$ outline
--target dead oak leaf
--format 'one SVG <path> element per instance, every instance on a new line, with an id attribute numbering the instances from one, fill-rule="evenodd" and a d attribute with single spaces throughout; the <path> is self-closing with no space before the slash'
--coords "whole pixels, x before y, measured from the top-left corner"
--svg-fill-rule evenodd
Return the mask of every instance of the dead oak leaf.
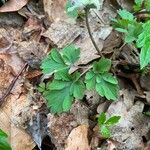
<path id="1" fill-rule="evenodd" d="M 90 148 L 88 140 L 88 126 L 86 125 L 81 125 L 79 126 L 71 131 L 71 132 L 67 140 L 67 142 L 65 150 L 90 150 Z"/>
<path id="2" fill-rule="evenodd" d="M 0 8 L 0 12 L 11 12 L 20 10 L 20 9 L 28 3 L 28 0 L 9 0 L 9 1 L 4 4 L 6 5 L 4 5 Z"/>

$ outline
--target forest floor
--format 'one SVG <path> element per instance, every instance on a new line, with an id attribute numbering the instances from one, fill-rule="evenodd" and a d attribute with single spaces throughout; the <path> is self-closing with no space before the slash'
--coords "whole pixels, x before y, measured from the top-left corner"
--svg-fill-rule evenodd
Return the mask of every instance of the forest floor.
<path id="1" fill-rule="evenodd" d="M 38 92 L 37 87 L 41 81 L 52 79 L 42 74 L 40 67 L 41 62 L 53 47 L 62 48 L 67 45 L 73 43 L 81 49 L 81 56 L 78 62 L 79 65 L 86 66 L 91 62 L 99 59 L 94 47 L 89 37 L 85 23 L 85 19 L 79 20 L 75 20 L 67 16 L 64 7 L 67 0 L 10 0 L 0 7 L 0 129 L 4 130 L 8 135 L 11 146 L 13 150 L 56 150 L 111 150 L 150 150 L 150 118 L 142 113 L 150 110 L 150 75 L 142 76 L 137 72 L 137 64 L 139 64 L 139 51 L 130 45 L 125 45 L 122 39 L 122 35 L 115 31 L 110 24 L 110 18 L 115 18 L 117 15 L 117 10 L 123 8 L 130 10 L 133 5 L 132 0 L 101 0 L 101 9 L 95 13 L 91 11 L 89 20 L 94 37 L 99 48 L 104 55 L 112 59 L 114 71 L 119 82 L 119 97 L 117 101 L 108 104 L 106 100 L 98 95 L 95 91 L 85 91 L 85 95 L 82 101 L 75 101 L 69 112 L 56 115 L 51 113 L 47 107 L 46 102 L 41 93 Z M 105 111 L 108 116 L 118 115 L 121 116 L 121 120 L 118 124 L 111 128 L 112 138 L 106 139 L 101 137 L 95 116 Z M 126 71 L 125 65 L 129 68 Z"/>

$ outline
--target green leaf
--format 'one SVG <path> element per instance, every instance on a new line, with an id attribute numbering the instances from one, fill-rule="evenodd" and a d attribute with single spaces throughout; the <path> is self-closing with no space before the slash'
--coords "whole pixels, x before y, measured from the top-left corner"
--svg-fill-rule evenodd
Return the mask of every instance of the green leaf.
<path id="1" fill-rule="evenodd" d="M 143 1 L 144 0 L 134 0 L 136 5 L 137 5 L 141 6 Z"/>
<path id="2" fill-rule="evenodd" d="M 65 6 L 65 9 L 68 15 L 69 16 L 75 18 L 79 17 L 78 16 L 78 11 L 76 7 L 74 10 L 70 11 L 67 10 L 72 7 L 73 7 L 73 6 L 70 1 L 71 0 L 67 0 L 67 2 Z"/>
<path id="3" fill-rule="evenodd" d="M 68 46 L 67 46 L 63 49 L 62 54 L 56 49 L 52 49 L 51 52 L 42 62 L 41 68 L 44 74 L 50 74 L 57 73 L 57 72 L 65 70 L 71 68 L 71 67 L 79 58 L 80 53 L 80 49 L 75 47 L 74 45 L 70 45 Z"/>
<path id="4" fill-rule="evenodd" d="M 112 76 L 112 74 L 110 73 L 95 73 L 94 71 L 90 70 L 90 71 L 86 73 L 85 80 L 86 86 L 88 90 L 96 89 L 96 90 L 100 96 L 104 97 L 104 96 L 109 100 L 116 100 L 118 97 L 118 90 L 119 90 L 118 86 L 118 82 L 116 78 L 117 77 Z"/>
<path id="5" fill-rule="evenodd" d="M 80 53 L 80 49 L 75 47 L 74 45 L 70 45 L 66 47 L 63 49 L 63 58 L 66 63 L 66 64 L 71 65 L 69 64 L 73 64 L 79 59 Z"/>
<path id="6" fill-rule="evenodd" d="M 11 150 L 11 148 L 7 140 L 7 136 L 8 137 L 6 133 L 4 133 L 0 128 L 0 150 Z"/>
<path id="7" fill-rule="evenodd" d="M 150 11 L 150 0 L 145 0 L 145 1 L 144 5 L 147 11 Z"/>
<path id="8" fill-rule="evenodd" d="M 82 99 L 84 95 L 85 87 L 84 83 L 81 81 L 79 80 L 75 82 L 72 87 L 73 88 L 73 92 L 72 90 L 73 93 L 73 96 L 78 99 Z"/>
<path id="9" fill-rule="evenodd" d="M 138 37 L 137 41 L 136 42 L 137 47 L 140 48 L 144 46 L 146 41 L 150 36 L 149 31 L 150 33 L 150 21 L 148 21 L 142 25 L 143 29 L 141 33 Z"/>
<path id="10" fill-rule="evenodd" d="M 105 80 L 104 80 L 103 76 L 100 75 L 97 77 L 99 82 L 96 83 L 96 90 L 100 96 L 101 94 L 102 98 L 104 96 L 109 100 L 116 100 L 118 97 L 118 92 L 119 88 L 118 90 L 118 84 L 113 84 Z M 115 81 L 115 76 L 114 79 Z"/>
<path id="11" fill-rule="evenodd" d="M 45 83 L 41 82 L 43 83 L 40 83 L 38 87 L 37 86 L 38 91 L 42 93 L 43 92 L 45 91 L 46 87 Z"/>
<path id="12" fill-rule="evenodd" d="M 150 111 L 146 111 L 148 112 L 143 112 L 143 114 L 149 117 L 150 117 Z"/>
<path id="13" fill-rule="evenodd" d="M 143 29 L 142 24 L 143 23 L 139 23 L 135 21 L 133 22 L 132 23 L 128 25 L 127 32 L 125 34 L 125 41 L 126 43 L 130 43 L 137 40 L 138 37 L 141 33 Z"/>
<path id="14" fill-rule="evenodd" d="M 141 48 L 140 57 L 140 68 L 142 69 L 147 65 L 149 64 L 150 60 L 150 45 L 149 47 L 150 41 L 150 36 L 149 31 L 150 33 L 150 21 L 147 21 L 147 22 L 143 24 L 143 28 L 142 32 L 138 37 L 138 38 L 136 42 L 137 47 L 140 48 Z"/>
<path id="15" fill-rule="evenodd" d="M 99 126 L 103 125 L 105 123 L 106 119 L 106 115 L 103 111 L 99 116 L 98 118 L 98 122 Z"/>
<path id="16" fill-rule="evenodd" d="M 94 72 L 93 71 L 89 71 L 88 73 L 87 71 L 85 78 L 86 88 L 89 90 L 91 90 L 95 88 L 96 84 L 96 77 Z"/>
<path id="17" fill-rule="evenodd" d="M 108 126 L 111 126 L 117 124 L 119 121 L 121 117 L 122 116 L 114 116 L 110 118 L 104 123 Z"/>
<path id="18" fill-rule="evenodd" d="M 133 6 L 134 10 L 135 11 L 139 11 L 141 8 L 143 1 L 144 0 L 135 0 L 135 5 Z"/>
<path id="19" fill-rule="evenodd" d="M 111 60 L 109 59 L 103 58 L 102 57 L 99 61 L 94 63 L 93 65 L 93 69 L 94 73 L 104 73 L 109 71 L 111 67 Z"/>
<path id="20" fill-rule="evenodd" d="M 59 74 L 56 79 L 53 80 L 47 87 L 47 91 L 44 96 L 47 100 L 48 107 L 50 108 L 51 112 L 55 113 L 59 113 L 68 111 L 71 107 L 72 104 L 74 100 L 74 98 L 78 99 L 82 99 L 84 95 L 85 87 L 84 83 L 79 79 L 80 73 L 77 72 L 71 75 L 70 76 L 66 70 L 66 74 L 65 76 L 69 78 L 64 78 L 68 80 L 64 80 L 63 76 Z M 62 73 L 65 74 L 65 71 Z"/>
<path id="21" fill-rule="evenodd" d="M 111 136 L 111 132 L 109 128 L 107 126 L 103 125 L 100 127 L 100 129 L 101 135 L 105 138 L 110 138 Z"/>
<path id="22" fill-rule="evenodd" d="M 114 20 L 113 18 L 112 22 L 113 20 L 113 26 L 115 29 L 116 30 L 123 33 L 127 33 L 127 29 L 128 25 L 130 22 L 129 20 L 121 19 L 116 19 Z"/>
<path id="23" fill-rule="evenodd" d="M 0 129 L 0 138 L 3 137 L 7 138 L 8 137 L 6 133 Z"/>
<path id="24" fill-rule="evenodd" d="M 124 9 L 123 10 L 119 10 L 118 13 L 122 19 L 129 20 L 129 21 L 133 21 L 134 19 L 134 18 L 133 14 L 128 11 Z"/>
<path id="25" fill-rule="evenodd" d="M 110 73 L 106 73 L 102 75 L 103 79 L 108 82 L 112 84 L 118 84 L 118 79 L 117 81 L 116 77 L 112 76 L 112 74 Z"/>
<path id="26" fill-rule="evenodd" d="M 41 68 L 44 74 L 51 74 L 60 70 L 66 69 L 68 67 L 65 63 L 62 57 L 58 51 L 57 49 L 52 49 L 51 52 L 47 57 L 48 58 L 45 58 L 42 62 Z"/>
<path id="27" fill-rule="evenodd" d="M 150 63 L 150 36 L 145 42 L 145 44 L 142 48 L 140 54 L 140 65 L 141 69 L 142 69 Z"/>

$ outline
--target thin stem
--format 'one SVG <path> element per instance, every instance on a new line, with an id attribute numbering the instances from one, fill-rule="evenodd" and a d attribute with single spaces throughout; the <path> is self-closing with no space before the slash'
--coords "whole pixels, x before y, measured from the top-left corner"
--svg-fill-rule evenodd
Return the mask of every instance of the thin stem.
<path id="1" fill-rule="evenodd" d="M 100 56 L 103 57 L 103 55 L 97 45 L 95 41 L 91 32 L 90 26 L 89 23 L 88 15 L 89 13 L 89 9 L 85 9 L 86 19 L 86 24 L 89 35 L 92 42 L 95 48 Z"/>
<path id="2" fill-rule="evenodd" d="M 13 80 L 6 91 L 6 92 L 0 99 L 0 106 L 1 106 L 3 102 L 9 95 L 15 84 L 19 77 L 25 69 L 27 67 L 27 63 L 25 63 L 23 67 L 21 69 L 17 75 Z"/>

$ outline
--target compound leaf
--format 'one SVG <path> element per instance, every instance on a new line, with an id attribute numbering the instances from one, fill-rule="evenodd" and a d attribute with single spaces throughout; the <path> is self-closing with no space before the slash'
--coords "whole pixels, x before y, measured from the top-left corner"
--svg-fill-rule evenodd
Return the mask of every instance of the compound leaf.
<path id="1" fill-rule="evenodd" d="M 42 62 L 41 68 L 44 74 L 52 74 L 58 72 L 62 70 L 62 71 L 71 68 L 71 67 L 79 58 L 80 53 L 80 49 L 75 47 L 74 45 L 68 45 L 70 46 L 66 46 L 62 51 L 62 54 L 56 49 L 55 48 L 51 50 L 51 52 Z"/>
<path id="2" fill-rule="evenodd" d="M 101 80 L 102 78 L 101 82 L 98 83 L 97 81 L 96 86 L 96 90 L 99 94 L 100 95 L 103 97 L 104 96 L 109 100 L 116 100 L 118 97 L 118 84 L 113 84 L 104 80 L 102 77 Z"/>
<path id="3" fill-rule="evenodd" d="M 56 77 L 59 77 L 55 79 L 51 82 L 53 83 L 48 84 L 47 89 L 47 91 L 44 96 L 47 100 L 48 107 L 52 110 L 50 111 L 54 113 L 59 113 L 68 111 L 71 107 L 72 103 L 74 99 L 74 98 L 81 99 L 83 98 L 84 94 L 85 87 L 84 83 L 80 80 L 79 79 L 80 73 L 77 72 L 72 75 L 69 75 L 67 71 L 66 72 L 67 80 L 63 80 L 65 79 L 60 75 Z M 62 73 L 65 74 L 65 71 Z"/>
<path id="4" fill-rule="evenodd" d="M 93 65 L 93 69 L 87 72 L 85 77 L 85 81 L 87 89 L 89 90 L 96 89 L 96 90 L 100 96 L 104 97 L 104 96 L 109 100 L 116 100 L 118 97 L 118 90 L 119 90 L 118 86 L 118 82 L 116 78 L 110 73 L 107 72 L 110 70 L 111 65 L 111 61 L 109 59 L 101 58 L 99 62 L 95 62 Z"/>
<path id="5" fill-rule="evenodd" d="M 57 49 L 52 49 L 51 52 L 47 57 L 48 58 L 45 58 L 42 62 L 41 68 L 44 74 L 51 74 L 55 71 L 56 72 L 60 70 L 66 69 L 68 67 L 65 63 L 62 57 L 58 51 Z"/>

